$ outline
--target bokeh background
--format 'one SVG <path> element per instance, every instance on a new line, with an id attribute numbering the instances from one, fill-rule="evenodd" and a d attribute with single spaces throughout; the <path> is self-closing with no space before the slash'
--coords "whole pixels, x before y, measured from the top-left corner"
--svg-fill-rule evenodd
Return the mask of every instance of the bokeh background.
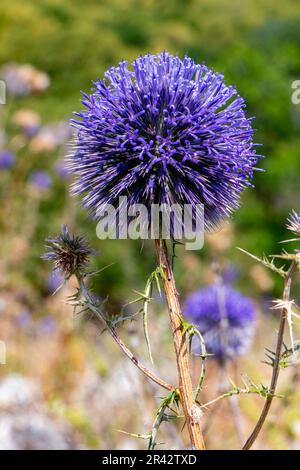
<path id="1" fill-rule="evenodd" d="M 101 0 L 40 0 L 2 0 L 0 8 L 0 76 L 7 84 L 7 103 L 0 106 L 0 290 L 0 340 L 5 341 L 7 350 L 6 365 L 0 365 L 0 448 L 144 448 L 145 442 L 117 430 L 145 434 L 150 428 L 161 391 L 153 388 L 123 357 L 106 333 L 88 316 L 74 315 L 72 307 L 64 302 L 76 286 L 73 280 L 52 296 L 60 280 L 51 276 L 51 267 L 41 260 L 45 238 L 58 232 L 62 223 L 67 223 L 70 229 L 87 236 L 100 254 L 92 261 L 95 269 L 115 263 L 93 281 L 93 289 L 106 303 L 107 312 L 114 314 L 135 297 L 134 290 L 142 291 L 148 276 L 156 265 L 153 245 L 129 241 L 98 241 L 94 222 L 90 221 L 78 201 L 69 194 L 70 181 L 63 160 L 71 134 L 68 122 L 73 112 L 81 109 L 80 92 L 90 90 L 92 80 L 101 77 L 106 68 L 123 59 L 130 61 L 142 53 L 166 50 L 183 56 L 187 52 L 192 58 L 224 73 L 227 83 L 235 85 L 248 104 L 248 116 L 255 116 L 256 141 L 262 144 L 260 151 L 266 158 L 260 162 L 265 172 L 256 172 L 254 189 L 247 190 L 243 196 L 241 208 L 219 232 L 206 237 L 204 249 L 199 252 L 187 252 L 178 246 L 175 269 L 178 288 L 182 301 L 191 291 L 214 282 L 213 262 L 231 275 L 231 282 L 244 293 L 254 299 L 257 310 L 257 326 L 255 340 L 249 353 L 226 372 L 228 376 L 241 383 L 241 374 L 247 374 L 254 380 L 268 384 L 271 368 L 263 364 L 265 347 L 274 348 L 279 313 L 269 309 L 272 299 L 281 296 L 282 281 L 236 249 L 237 245 L 257 255 L 280 252 L 279 241 L 290 237 L 285 228 L 285 221 L 292 208 L 299 211 L 300 141 L 300 106 L 291 103 L 292 82 L 300 78 L 300 3 L 296 0 L 246 0 L 242 2 L 223 0 Z M 282 372 L 281 390 L 286 397 L 275 402 L 268 421 L 256 447 L 283 449 L 300 448 L 300 422 L 299 389 L 297 365 Z M 152 340 L 156 370 L 170 382 L 177 379 L 167 313 L 163 302 L 157 295 L 152 305 L 149 327 Z M 225 400 L 211 418 L 206 412 L 208 446 L 212 448 L 239 448 L 239 439 Z M 135 351 L 148 363 L 140 316 L 120 326 L 120 332 Z M 239 398 L 243 434 L 247 435 L 253 426 L 263 403 L 262 399 L 249 396 Z M 181 423 L 162 425 L 161 438 L 162 448 L 183 448 L 187 441 Z M 219 378 L 218 366 L 211 359 L 202 398 L 204 402 L 216 396 Z M 196 359 L 193 363 L 195 378 L 199 367 Z M 300 293 L 296 282 L 294 296 Z"/>

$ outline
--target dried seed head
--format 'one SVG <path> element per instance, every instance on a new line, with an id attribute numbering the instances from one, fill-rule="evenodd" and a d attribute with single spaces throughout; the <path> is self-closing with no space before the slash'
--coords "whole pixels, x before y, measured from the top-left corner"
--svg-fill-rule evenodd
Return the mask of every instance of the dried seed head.
<path id="1" fill-rule="evenodd" d="M 55 238 L 50 238 L 46 240 L 46 251 L 42 258 L 53 262 L 54 269 L 60 270 L 67 279 L 73 274 L 82 274 L 89 263 L 89 259 L 91 255 L 95 254 L 93 250 L 89 247 L 85 238 L 73 235 L 71 236 L 66 225 L 62 225 L 62 230 L 60 235 Z"/>

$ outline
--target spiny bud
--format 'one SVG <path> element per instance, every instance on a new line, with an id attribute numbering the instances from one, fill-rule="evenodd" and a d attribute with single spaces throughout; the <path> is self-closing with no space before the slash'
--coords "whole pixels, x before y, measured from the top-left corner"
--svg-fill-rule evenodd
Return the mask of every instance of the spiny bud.
<path id="1" fill-rule="evenodd" d="M 89 259 L 91 255 L 95 254 L 93 250 L 89 247 L 85 238 L 73 235 L 71 236 L 66 225 L 62 225 L 61 234 L 55 238 L 50 238 L 46 240 L 46 251 L 42 258 L 53 262 L 54 269 L 62 271 L 64 275 L 67 278 L 74 274 L 81 275 L 89 263 Z"/>

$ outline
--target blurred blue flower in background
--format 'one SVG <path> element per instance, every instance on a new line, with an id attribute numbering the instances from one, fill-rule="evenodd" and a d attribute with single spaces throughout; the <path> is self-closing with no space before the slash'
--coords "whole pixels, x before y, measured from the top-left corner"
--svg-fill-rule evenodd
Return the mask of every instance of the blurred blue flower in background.
<path id="1" fill-rule="evenodd" d="M 251 299 L 243 295 L 228 285 L 215 284 L 195 292 L 188 297 L 184 306 L 184 314 L 196 325 L 203 336 L 205 341 L 207 352 L 212 355 L 222 363 L 228 360 L 232 360 L 246 353 L 251 343 L 254 334 L 255 318 L 255 312 L 254 305 Z"/>
<path id="2" fill-rule="evenodd" d="M 46 315 L 39 320 L 38 324 L 38 328 L 41 333 L 48 335 L 52 334 L 56 331 L 57 327 L 57 323 L 53 317 L 49 315 Z"/>
<path id="3" fill-rule="evenodd" d="M 24 329 L 30 325 L 32 321 L 32 317 L 30 313 L 27 309 L 24 309 L 17 315 L 16 320 L 16 324 L 19 328 Z"/>
<path id="4" fill-rule="evenodd" d="M 5 81 L 8 92 L 12 95 L 17 96 L 25 96 L 31 93 L 37 93 L 45 91 L 48 87 L 50 83 L 49 76 L 45 73 L 35 68 L 33 65 L 29 64 L 7 63 L 1 68 L 0 73 L 0 77 Z"/>
<path id="5" fill-rule="evenodd" d="M 0 150 L 0 169 L 7 170 L 5 169 L 9 169 L 13 167 L 15 163 L 15 155 L 11 152 L 8 150 Z"/>
<path id="6" fill-rule="evenodd" d="M 27 137 L 32 137 L 37 134 L 40 128 L 41 124 L 41 120 L 40 115 L 36 112 L 30 109 L 25 108 L 21 108 L 14 113 L 12 117 L 12 122 L 16 127 L 20 128 Z"/>
<path id="7" fill-rule="evenodd" d="M 59 287 L 61 287 L 64 281 L 64 277 L 61 271 L 57 269 L 49 273 L 47 277 L 46 278 L 45 285 L 47 289 L 50 293 L 52 293 L 56 292 Z"/>
<path id="8" fill-rule="evenodd" d="M 95 81 L 92 95 L 85 94 L 82 102 L 86 109 L 76 114 L 79 119 L 71 121 L 77 130 L 77 137 L 69 159 L 70 168 L 77 178 L 73 187 L 75 194 L 84 195 L 83 203 L 95 217 L 98 209 L 107 203 L 117 207 L 119 196 L 127 196 L 129 206 L 139 202 L 149 209 L 152 204 L 189 204 L 193 206 L 203 204 L 205 212 L 205 228 L 209 229 L 228 216 L 238 207 L 240 194 L 251 182 L 258 158 L 252 138 L 253 134 L 252 121 L 245 116 L 245 103 L 234 88 L 225 84 L 223 75 L 196 63 L 186 55 L 183 60 L 165 52 L 155 55 L 141 56 L 133 62 L 130 68 L 125 60 L 106 72 L 104 80 Z"/>
<path id="9" fill-rule="evenodd" d="M 31 137 L 35 136 L 38 132 L 40 128 L 40 126 L 38 125 L 34 125 L 34 124 L 32 125 L 24 126 L 23 131 L 24 129 L 24 132 L 27 137 Z"/>
<path id="10" fill-rule="evenodd" d="M 229 264 L 227 264 L 222 271 L 222 279 L 225 284 L 233 284 L 239 277 L 241 273 L 241 270 L 239 266 L 235 264 L 231 263 Z"/>
<path id="11" fill-rule="evenodd" d="M 67 179 L 70 173 L 70 172 L 65 161 L 66 160 L 60 160 L 56 162 L 54 168 L 57 174 L 63 179 Z"/>

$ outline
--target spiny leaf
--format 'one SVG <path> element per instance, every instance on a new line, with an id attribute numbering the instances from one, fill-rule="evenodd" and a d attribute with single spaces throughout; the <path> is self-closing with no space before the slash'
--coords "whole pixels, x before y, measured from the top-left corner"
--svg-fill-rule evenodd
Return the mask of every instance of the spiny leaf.
<path id="1" fill-rule="evenodd" d="M 278 267 L 274 264 L 274 259 L 269 260 L 267 256 L 263 254 L 263 258 L 260 258 L 254 255 L 239 247 L 237 247 L 238 250 L 246 254 L 250 257 L 263 265 L 274 272 L 275 272 L 281 276 L 281 277 L 285 278 L 287 273 L 284 269 L 284 266 Z"/>

